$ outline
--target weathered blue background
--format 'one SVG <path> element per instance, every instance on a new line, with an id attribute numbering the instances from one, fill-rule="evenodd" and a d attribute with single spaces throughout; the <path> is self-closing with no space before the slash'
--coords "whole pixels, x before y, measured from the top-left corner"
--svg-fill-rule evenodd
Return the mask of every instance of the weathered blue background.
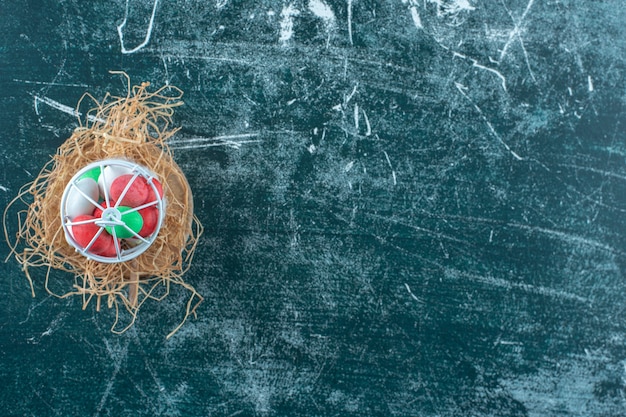
<path id="1" fill-rule="evenodd" d="M 0 265 L 0 402 L 2 415 L 70 416 L 317 416 L 617 416 L 626 414 L 626 129 L 626 9 L 622 1 L 463 0 L 159 1 L 12 1 L 0 1 L 0 198 L 3 208 L 37 173 L 78 124 L 70 112 L 84 92 L 125 94 L 125 83 L 107 70 L 125 70 L 136 83 L 173 84 L 185 90 L 185 104 L 174 117 L 181 130 L 171 143 L 195 193 L 196 212 L 206 229 L 187 279 L 207 298 L 198 315 L 168 342 L 164 337 L 181 318 L 187 294 L 176 289 L 163 303 L 146 303 L 134 328 L 120 337 L 108 332 L 115 312 L 82 310 L 80 299 L 56 299 L 44 292 L 40 270 L 34 299 L 15 259 Z M 74 278 L 60 273 L 52 276 L 55 289 L 69 289 Z"/>

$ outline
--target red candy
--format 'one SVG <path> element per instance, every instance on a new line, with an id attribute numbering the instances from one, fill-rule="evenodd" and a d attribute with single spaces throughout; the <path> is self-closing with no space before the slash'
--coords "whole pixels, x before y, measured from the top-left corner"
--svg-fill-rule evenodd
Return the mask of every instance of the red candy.
<path id="1" fill-rule="evenodd" d="M 106 257 L 117 257 L 117 254 L 115 246 L 115 242 L 114 238 L 110 235 L 106 234 L 111 238 L 107 239 L 110 243 L 107 247 L 97 252 L 94 251 L 94 254 Z"/>
<path id="2" fill-rule="evenodd" d="M 138 211 L 143 220 L 143 225 L 141 229 L 138 234 L 143 237 L 147 237 L 153 233 L 156 228 L 158 222 L 159 216 L 158 210 L 155 206 L 151 206 Z"/>
<path id="3" fill-rule="evenodd" d="M 103 212 L 100 208 L 96 206 L 94 209 L 93 214 L 93 216 L 97 218 L 101 218 L 103 213 Z M 111 200 L 109 205 L 107 205 L 105 201 L 100 202 L 100 205 L 105 208 L 112 207 L 116 206 L 115 205 L 115 201 L 113 200 Z"/>
<path id="4" fill-rule="evenodd" d="M 144 203 L 148 198 L 150 194 L 151 188 L 147 183 L 146 179 L 141 176 L 137 176 L 131 184 L 129 188 L 120 203 L 120 205 L 132 207 L 136 207 Z M 114 180 L 110 187 L 110 195 L 111 199 L 117 201 L 129 182 L 133 179 L 134 175 L 130 174 L 126 174 L 118 177 Z"/>
<path id="5" fill-rule="evenodd" d="M 150 184 L 146 184 L 148 185 L 149 194 L 148 192 L 149 197 L 145 200 L 144 204 L 156 201 L 157 199 L 154 194 L 154 192 Z M 162 184 L 155 178 L 153 178 L 152 181 L 160 197 L 163 198 L 163 191 Z"/>
<path id="6" fill-rule="evenodd" d="M 101 219 L 104 210 L 110 207 L 117 207 L 119 214 L 123 215 L 129 209 L 134 217 L 127 225 L 143 238 L 147 238 L 154 234 L 158 226 L 160 213 L 159 207 L 165 208 L 165 201 L 161 206 L 157 202 L 163 199 L 164 193 L 163 186 L 160 181 L 151 176 L 147 179 L 141 175 L 126 173 L 119 176 L 113 180 L 107 190 L 103 190 L 100 183 L 100 198 L 108 197 L 109 204 L 103 201 L 99 203 L 99 207 L 95 207 L 90 215 L 82 214 L 73 218 L 72 223 L 87 222 L 82 224 L 73 224 L 68 226 L 68 230 L 73 238 L 72 244 L 79 248 L 85 249 L 93 239 L 93 243 L 87 252 L 91 254 L 109 258 L 118 258 L 116 246 L 120 249 L 121 260 L 124 260 L 124 252 L 140 244 L 142 239 L 129 238 L 119 233 L 115 232 L 118 237 L 117 241 L 112 235 L 111 229 L 115 230 L 119 227 L 112 222 L 106 221 L 107 227 L 97 225 L 95 221 Z M 145 207 L 135 213 L 131 212 L 142 206 Z M 126 237 L 120 240 L 120 236 Z"/>
<path id="7" fill-rule="evenodd" d="M 89 223 L 74 225 L 70 226 L 70 230 L 73 237 L 81 247 L 86 248 L 100 229 L 95 223 L 91 222 Z M 99 254 L 105 251 L 109 252 L 112 245 L 114 250 L 114 246 L 113 237 L 104 231 L 96 238 L 89 251 L 95 254 Z M 79 222 L 89 220 L 95 220 L 96 217 L 89 215 L 78 215 L 71 222 Z"/>

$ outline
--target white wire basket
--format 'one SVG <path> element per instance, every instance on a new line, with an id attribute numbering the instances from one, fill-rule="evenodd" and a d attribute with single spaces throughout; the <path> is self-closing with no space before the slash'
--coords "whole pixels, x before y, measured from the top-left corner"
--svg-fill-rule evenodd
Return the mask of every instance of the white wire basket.
<path id="1" fill-rule="evenodd" d="M 165 216 L 166 205 L 160 180 L 155 174 L 143 166 L 132 161 L 121 159 L 108 159 L 89 164 L 78 171 L 68 183 L 61 198 L 60 213 L 66 241 L 84 256 L 97 262 L 108 263 L 124 262 L 135 258 L 147 250 L 157 237 Z"/>

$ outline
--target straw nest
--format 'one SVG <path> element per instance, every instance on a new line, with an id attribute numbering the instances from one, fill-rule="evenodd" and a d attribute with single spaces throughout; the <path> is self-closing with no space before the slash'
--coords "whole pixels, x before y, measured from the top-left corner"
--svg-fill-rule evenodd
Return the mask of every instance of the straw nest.
<path id="1" fill-rule="evenodd" d="M 86 114 L 85 120 L 61 146 L 50 162 L 45 166 L 34 181 L 24 186 L 5 211 L 3 220 L 5 235 L 13 254 L 22 267 L 34 294 L 32 267 L 47 267 L 44 286 L 50 294 L 63 298 L 75 295 L 82 297 L 83 310 L 94 300 L 98 311 L 104 301 L 109 308 L 114 308 L 116 317 L 111 329 L 114 333 L 122 333 L 132 326 L 143 303 L 150 299 L 161 300 L 166 297 L 172 284 L 184 287 L 190 294 L 182 321 L 167 337 L 173 335 L 195 311 L 203 298 L 192 286 L 183 280 L 183 275 L 189 267 L 202 229 L 200 222 L 194 215 L 191 190 L 183 173 L 173 159 L 167 141 L 177 130 L 170 127 L 174 108 L 182 104 L 182 91 L 170 85 L 149 93 L 149 82 L 131 88 L 128 76 L 123 73 L 129 83 L 127 97 L 117 97 L 107 94 L 100 103 L 91 95 L 85 94 L 77 106 L 85 99 L 93 100 L 95 107 Z M 167 207 L 163 223 L 156 239 L 146 251 L 132 260 L 116 263 L 101 263 L 86 258 L 75 250 L 65 239 L 60 212 L 60 198 L 67 184 L 79 169 L 93 162 L 110 158 L 121 158 L 131 160 L 149 169 L 161 179 Z M 52 268 L 75 274 L 73 285 L 68 283 L 68 292 L 58 294 L 49 288 L 50 273 Z M 7 227 L 7 213 L 17 202 L 29 206 L 18 213 L 18 231 L 12 238 Z M 129 319 L 120 319 L 124 308 L 130 315 Z"/>

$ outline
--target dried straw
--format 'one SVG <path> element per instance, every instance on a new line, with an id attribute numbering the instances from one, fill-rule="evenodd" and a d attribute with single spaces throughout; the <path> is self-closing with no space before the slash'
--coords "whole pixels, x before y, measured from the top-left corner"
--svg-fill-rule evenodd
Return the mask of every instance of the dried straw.
<path id="1" fill-rule="evenodd" d="M 198 219 L 193 213 L 193 202 L 190 188 L 184 175 L 173 159 L 167 141 L 178 129 L 170 128 L 174 108 L 183 104 L 181 100 L 182 91 L 175 87 L 167 86 L 152 92 L 148 92 L 149 82 L 130 88 L 130 78 L 122 72 L 128 82 L 128 93 L 126 97 L 117 97 L 107 94 L 100 104 L 92 95 L 85 94 L 79 104 L 87 97 L 96 103 L 96 107 L 88 112 L 86 119 L 61 146 L 54 157 L 42 170 L 33 182 L 25 185 L 5 210 L 3 220 L 5 236 L 11 248 L 11 252 L 22 266 L 34 296 L 33 278 L 30 271 L 30 267 L 46 267 L 45 288 L 51 294 L 61 298 L 77 295 L 82 297 L 84 310 L 94 298 L 98 311 L 103 298 L 109 308 L 115 308 L 116 318 L 111 330 L 116 333 L 123 333 L 134 324 L 140 308 L 147 299 L 161 300 L 168 295 L 171 284 L 180 285 L 191 293 L 187 303 L 183 320 L 167 337 L 171 337 L 196 310 L 203 298 L 192 286 L 183 280 L 183 275 L 189 268 L 202 228 Z M 108 158 L 125 158 L 141 164 L 156 174 L 162 183 L 167 206 L 164 221 L 157 238 L 145 252 L 130 261 L 110 264 L 87 259 L 66 242 L 62 228 L 60 213 L 60 197 L 69 181 L 79 169 L 90 163 Z M 51 268 L 73 273 L 75 277 L 73 289 L 60 296 L 48 287 Z M 14 240 L 10 239 L 6 221 L 9 208 L 19 201 L 29 206 L 18 214 L 18 230 Z M 120 306 L 130 313 L 129 324 L 120 325 Z M 165 288 L 164 294 L 158 297 L 153 294 L 160 285 Z"/>

